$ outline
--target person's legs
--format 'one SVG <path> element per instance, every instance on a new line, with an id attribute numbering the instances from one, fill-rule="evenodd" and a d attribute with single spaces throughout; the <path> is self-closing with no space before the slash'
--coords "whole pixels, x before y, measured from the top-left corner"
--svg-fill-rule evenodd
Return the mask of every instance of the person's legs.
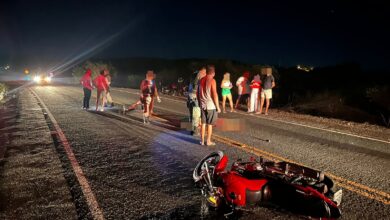
<path id="1" fill-rule="evenodd" d="M 101 94 L 101 91 L 99 90 L 97 90 L 96 103 L 96 111 L 98 111 L 99 102 Z"/>
<path id="2" fill-rule="evenodd" d="M 83 88 L 84 95 L 83 100 L 83 109 L 86 108 L 86 104 L 87 94 L 87 89 L 85 88 Z"/>
<path id="3" fill-rule="evenodd" d="M 232 98 L 232 94 L 228 94 L 230 95 L 227 95 L 228 100 L 229 100 L 231 111 L 232 112 L 234 112 L 233 102 Z"/>
<path id="4" fill-rule="evenodd" d="M 269 89 L 265 91 L 266 105 L 265 114 L 268 115 L 268 111 L 270 103 L 270 101 L 272 98 L 272 91 L 273 90 Z"/>
<path id="5" fill-rule="evenodd" d="M 201 126 L 201 145 L 204 145 L 205 142 L 204 141 L 206 127 L 206 123 L 202 123 Z"/>
<path id="6" fill-rule="evenodd" d="M 213 125 L 209 124 L 207 124 L 207 140 L 206 144 L 209 145 L 211 145 L 212 141 L 211 143 L 211 139 L 212 133 Z"/>
<path id="7" fill-rule="evenodd" d="M 251 92 L 250 99 L 250 104 L 248 110 L 248 112 L 252 112 L 254 111 L 255 99 L 255 92 L 254 88 Z"/>
<path id="8" fill-rule="evenodd" d="M 266 101 L 266 105 L 265 114 L 268 115 L 268 110 L 270 103 L 270 99 L 267 98 Z"/>
<path id="9" fill-rule="evenodd" d="M 188 107 L 189 113 L 189 122 L 192 123 L 193 119 L 193 106 L 192 105 Z"/>
<path id="10" fill-rule="evenodd" d="M 85 105 L 86 109 L 89 109 L 89 105 L 91 96 L 91 93 L 92 91 L 88 89 L 86 89 L 86 101 L 85 99 L 86 104 L 85 102 L 86 106 Z"/>
<path id="11" fill-rule="evenodd" d="M 246 94 L 246 101 L 247 109 L 249 112 L 250 108 L 250 98 L 249 94 Z"/>
<path id="12" fill-rule="evenodd" d="M 106 96 L 106 92 L 102 90 L 99 95 L 101 104 L 101 109 L 99 110 L 104 111 L 104 107 L 106 103 L 107 99 Z M 97 108 L 98 110 L 98 106 L 97 104 Z"/>
<path id="13" fill-rule="evenodd" d="M 223 95 L 222 98 L 222 107 L 223 111 L 222 109 L 223 113 L 227 112 L 225 110 L 226 99 L 226 95 Z"/>
<path id="14" fill-rule="evenodd" d="M 204 141 L 205 137 L 206 128 L 207 120 L 207 111 L 203 109 L 201 109 L 201 140 L 200 144 L 203 145 L 206 143 Z"/>
<path id="15" fill-rule="evenodd" d="M 263 109 L 264 101 L 265 98 L 264 89 L 261 91 L 261 93 L 260 108 L 258 113 L 261 114 Z"/>
<path id="16" fill-rule="evenodd" d="M 258 107 L 259 103 L 258 104 L 259 96 L 259 89 L 255 89 L 254 100 L 253 112 L 257 112 L 258 111 Z"/>
<path id="17" fill-rule="evenodd" d="M 149 106 L 150 106 L 149 109 L 150 107 L 149 111 L 150 109 L 150 114 L 154 114 L 154 96 L 151 97 L 151 102 Z"/>
<path id="18" fill-rule="evenodd" d="M 107 98 L 107 102 L 111 104 L 112 104 L 113 101 L 111 96 L 110 92 L 107 92 L 106 96 Z"/>
<path id="19" fill-rule="evenodd" d="M 266 98 L 262 97 L 261 98 L 260 102 L 260 106 L 259 113 L 261 114 L 263 109 L 264 103 L 264 99 Z"/>
<path id="20" fill-rule="evenodd" d="M 240 102 L 241 96 L 242 95 L 238 95 L 235 106 L 235 109 L 237 109 Z"/>

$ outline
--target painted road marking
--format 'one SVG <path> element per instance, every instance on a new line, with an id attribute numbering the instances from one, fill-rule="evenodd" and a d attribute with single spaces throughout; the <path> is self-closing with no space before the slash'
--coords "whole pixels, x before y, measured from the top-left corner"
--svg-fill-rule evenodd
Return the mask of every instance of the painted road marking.
<path id="1" fill-rule="evenodd" d="M 100 220 L 104 220 L 103 213 L 89 184 L 78 162 L 68 141 L 65 135 L 60 127 L 58 123 L 41 98 L 37 94 L 33 89 L 29 89 L 32 93 L 39 101 L 42 107 L 46 112 L 51 121 L 64 148 L 68 158 L 72 166 L 74 172 L 82 190 L 84 197 L 86 200 L 91 214 L 93 219 Z"/>
<path id="2" fill-rule="evenodd" d="M 390 205 L 390 194 L 364 185 L 356 182 L 339 177 L 333 174 L 327 172 L 326 175 L 334 179 L 337 184 L 341 187 L 349 190 L 370 199 L 376 200 L 385 204 L 386 205 Z M 254 154 L 258 156 L 262 156 L 268 159 L 275 161 L 284 161 L 307 167 L 309 167 L 305 165 L 283 157 L 257 148 L 223 136 L 215 134 L 213 134 L 214 139 L 218 141 L 242 150 L 249 153 Z M 162 120 L 169 121 L 158 116 L 152 116 Z M 127 92 L 133 94 L 135 93 Z M 159 106 L 155 108 L 160 108 Z"/>
<path id="3" fill-rule="evenodd" d="M 250 116 L 267 120 L 279 122 L 293 125 L 305 127 L 313 129 L 325 131 L 340 134 L 355 137 L 363 139 L 385 143 L 390 144 L 390 141 L 388 141 L 380 139 L 364 136 L 348 133 L 335 130 L 327 129 L 309 125 L 302 124 L 294 122 L 286 121 L 272 118 L 268 117 L 264 117 L 257 115 L 251 115 L 236 111 L 235 113 L 243 115 Z M 128 93 L 137 95 L 138 93 L 127 91 L 123 89 L 112 89 L 114 90 Z M 177 102 L 183 103 L 186 101 L 176 100 L 171 98 L 165 97 L 165 99 L 169 99 L 169 100 Z"/>

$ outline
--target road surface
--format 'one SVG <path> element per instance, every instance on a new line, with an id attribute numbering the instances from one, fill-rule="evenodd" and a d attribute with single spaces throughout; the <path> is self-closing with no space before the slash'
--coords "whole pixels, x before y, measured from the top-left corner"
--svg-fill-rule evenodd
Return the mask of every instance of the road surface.
<path id="1" fill-rule="evenodd" d="M 190 136 L 187 131 L 181 130 L 169 123 L 172 118 L 180 119 L 188 115 L 184 99 L 162 96 L 162 103 L 156 103 L 156 117 L 150 125 L 143 125 L 140 111 L 136 110 L 125 116 L 117 114 L 122 104 L 130 104 L 138 100 L 137 90 L 118 88 L 112 89 L 112 96 L 117 105 L 113 108 L 109 108 L 104 112 L 85 111 L 81 110 L 82 89 L 71 86 L 37 86 L 22 90 L 33 100 L 39 103 L 43 109 L 47 108 L 50 118 L 55 119 L 56 125 L 48 123 L 53 131 L 58 126 L 74 156 L 83 179 L 87 183 L 68 182 L 70 188 L 79 188 L 79 193 L 73 193 L 79 217 L 95 216 L 89 211 L 94 206 L 96 215 L 106 219 L 165 218 L 219 218 L 214 213 L 205 211 L 202 205 L 200 193 L 194 186 L 192 179 L 192 171 L 197 162 L 208 153 L 217 150 L 222 150 L 230 157 L 230 161 L 255 155 L 279 160 L 283 159 L 325 171 L 338 183 L 338 187 L 344 189 L 342 209 L 344 219 L 389 219 L 390 207 L 389 203 L 390 171 L 390 142 L 319 129 L 284 121 L 272 120 L 272 114 L 268 117 L 249 115 L 242 112 L 221 114 L 221 118 L 242 118 L 246 124 L 246 130 L 239 132 L 230 132 L 216 131 L 217 147 L 200 146 L 198 138 Z M 243 213 L 242 219 L 263 218 L 267 219 L 306 218 L 277 207 L 260 207 Z M 75 169 L 74 163 L 68 159 L 66 150 L 57 150 L 63 164 L 63 168 L 68 172 Z M 64 140 L 57 140 L 56 145 L 59 149 L 63 147 Z M 89 187 L 89 194 L 85 192 L 85 186 Z M 95 97 L 90 102 L 94 106 Z M 78 179 L 76 171 L 73 178 Z"/>

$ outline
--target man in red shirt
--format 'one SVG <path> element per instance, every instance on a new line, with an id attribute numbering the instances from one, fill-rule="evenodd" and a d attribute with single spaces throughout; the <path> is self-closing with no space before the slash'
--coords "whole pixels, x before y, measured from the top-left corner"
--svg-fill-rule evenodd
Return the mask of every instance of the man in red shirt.
<path id="1" fill-rule="evenodd" d="M 80 82 L 83 87 L 84 94 L 83 105 L 83 109 L 89 110 L 89 105 L 92 89 L 93 89 L 92 84 L 91 76 L 92 72 L 91 69 L 87 69 L 85 74 L 84 75 L 80 80 Z"/>
<path id="2" fill-rule="evenodd" d="M 108 74 L 108 70 L 105 69 L 101 71 L 99 76 L 98 76 L 94 79 L 94 83 L 97 89 L 96 109 L 96 111 L 98 111 L 99 103 L 99 99 L 101 103 L 101 107 L 100 111 L 104 111 L 104 105 L 106 101 L 106 95 L 108 88 L 107 81 L 105 75 Z"/>

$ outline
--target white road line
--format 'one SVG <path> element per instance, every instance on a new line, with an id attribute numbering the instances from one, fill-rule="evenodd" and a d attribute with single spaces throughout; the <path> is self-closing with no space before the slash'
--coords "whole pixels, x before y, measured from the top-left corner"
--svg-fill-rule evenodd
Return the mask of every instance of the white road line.
<path id="1" fill-rule="evenodd" d="M 89 184 L 73 152 L 72 148 L 69 143 L 65 135 L 54 117 L 45 104 L 42 100 L 33 89 L 29 89 L 39 101 L 41 105 L 44 109 L 49 117 L 54 127 L 61 142 L 61 144 L 64 148 L 68 158 L 72 166 L 74 172 L 82 190 L 84 197 L 86 200 L 93 219 L 100 220 L 104 220 L 103 213 Z"/>
<path id="2" fill-rule="evenodd" d="M 294 122 L 287 121 L 276 119 L 271 118 L 267 117 L 263 117 L 254 115 L 251 115 L 236 111 L 235 113 L 243 115 L 250 116 L 267 120 L 279 122 L 283 123 L 288 124 L 315 129 L 339 134 L 344 135 L 355 137 L 368 140 L 380 142 L 388 144 L 390 144 L 390 141 L 383 140 L 375 138 L 348 133 L 334 130 L 323 128 L 318 127 L 309 125 L 302 124 Z M 118 91 L 125 92 L 131 94 L 139 94 L 133 92 L 127 91 L 123 89 L 112 89 Z M 185 103 L 185 101 L 170 99 L 172 98 L 163 97 L 166 99 L 168 99 L 172 101 L 183 103 Z"/>

